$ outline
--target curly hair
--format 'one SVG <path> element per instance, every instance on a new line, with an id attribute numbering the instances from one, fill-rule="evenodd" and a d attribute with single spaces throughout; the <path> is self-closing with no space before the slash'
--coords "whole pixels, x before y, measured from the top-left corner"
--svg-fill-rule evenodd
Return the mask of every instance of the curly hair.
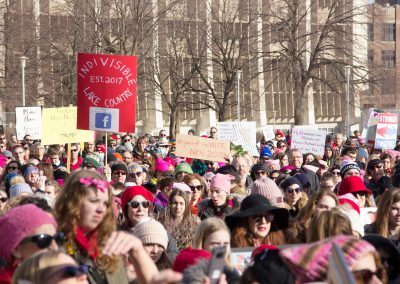
<path id="1" fill-rule="evenodd" d="M 104 180 L 98 173 L 87 170 L 82 170 L 76 172 L 68 178 L 61 191 L 58 196 L 55 206 L 55 216 L 59 227 L 59 231 L 63 232 L 65 236 L 67 244 L 74 244 L 75 232 L 80 220 L 80 212 L 82 203 L 86 196 L 89 188 L 90 189 L 97 191 L 97 188 L 93 186 L 84 186 L 79 180 L 84 177 L 101 180 Z M 114 230 L 115 232 L 116 224 L 114 218 L 112 203 L 113 205 L 112 192 L 109 186 L 108 193 L 109 203 L 104 218 L 97 228 L 97 241 L 99 248 L 99 256 L 96 260 L 96 264 L 101 268 L 107 272 L 115 272 L 119 267 L 119 260 L 115 257 L 110 257 L 102 254 L 102 246 Z"/>

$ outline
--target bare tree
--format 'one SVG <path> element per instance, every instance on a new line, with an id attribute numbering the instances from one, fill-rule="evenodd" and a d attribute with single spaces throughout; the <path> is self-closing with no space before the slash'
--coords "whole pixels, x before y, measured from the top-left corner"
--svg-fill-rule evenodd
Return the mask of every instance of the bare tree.
<path id="1" fill-rule="evenodd" d="M 256 108 L 259 92 L 254 86 L 253 80 L 262 72 L 257 66 L 257 61 L 262 54 L 258 44 L 262 36 L 263 31 L 257 28 L 261 13 L 260 6 L 253 2 L 236 2 L 227 0 L 217 1 L 201 1 L 205 13 L 204 18 L 192 24 L 190 32 L 198 37 L 187 35 L 189 53 L 191 57 L 193 67 L 197 71 L 195 79 L 190 83 L 196 104 L 202 107 L 210 108 L 216 112 L 219 122 L 237 117 L 236 108 L 237 104 L 235 87 L 237 80 L 237 71 L 242 70 L 244 75 L 243 96 L 241 108 Z M 244 97 L 251 92 L 255 98 L 252 104 L 248 104 L 251 99 Z"/>
<path id="2" fill-rule="evenodd" d="M 265 51 L 265 55 L 269 62 L 268 67 L 272 74 L 277 74 L 269 79 L 273 81 L 279 77 L 284 79 L 289 86 L 289 93 L 293 98 L 294 106 L 293 111 L 295 124 L 308 124 L 307 113 L 310 108 L 319 106 L 316 104 L 309 104 L 310 100 L 314 99 L 316 91 L 322 89 L 326 91 L 320 99 L 329 102 L 336 97 L 340 102 L 345 101 L 337 96 L 344 95 L 344 84 L 346 80 L 345 66 L 351 66 L 353 71 L 352 81 L 353 85 L 361 85 L 368 82 L 368 67 L 366 57 L 366 52 L 367 47 L 360 44 L 359 40 L 367 42 L 364 33 L 354 27 L 364 24 L 358 21 L 362 15 L 366 13 L 366 5 L 359 5 L 359 1 L 328 0 L 324 1 L 310 0 L 284 0 L 278 1 L 272 0 L 264 16 L 270 21 L 271 31 L 271 41 L 269 50 Z M 332 93 L 331 97 L 326 93 Z"/>

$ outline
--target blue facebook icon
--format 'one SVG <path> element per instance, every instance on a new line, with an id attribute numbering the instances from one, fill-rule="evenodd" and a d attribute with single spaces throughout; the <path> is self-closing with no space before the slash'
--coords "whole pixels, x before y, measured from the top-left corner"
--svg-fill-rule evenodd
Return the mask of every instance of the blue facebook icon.
<path id="1" fill-rule="evenodd" d="M 103 113 L 96 113 L 95 116 L 95 127 L 97 128 L 110 129 L 111 127 L 111 114 Z"/>

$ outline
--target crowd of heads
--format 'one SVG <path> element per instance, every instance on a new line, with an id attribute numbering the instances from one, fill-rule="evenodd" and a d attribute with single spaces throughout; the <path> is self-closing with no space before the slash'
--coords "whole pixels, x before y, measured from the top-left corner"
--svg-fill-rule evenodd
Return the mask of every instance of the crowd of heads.
<path id="1" fill-rule="evenodd" d="M 175 155 L 176 140 L 170 138 L 166 130 L 160 130 L 157 138 L 149 134 L 138 137 L 128 134 L 113 133 L 95 141 L 57 145 L 42 145 L 27 135 L 19 142 L 15 136 L 0 135 L 0 165 L 1 171 L 0 210 L 0 283 L 64 283 L 67 279 L 73 283 L 203 283 L 213 280 L 209 270 L 215 265 L 219 249 L 223 248 L 222 268 L 218 277 L 220 283 L 305 283 L 318 281 L 335 283 L 340 275 L 332 263 L 337 258 L 357 283 L 396 283 L 400 279 L 400 151 L 396 149 L 376 150 L 357 134 L 346 139 L 342 133 L 327 136 L 323 153 L 305 153 L 292 147 L 290 132 L 277 131 L 274 139 L 267 141 L 263 136 L 257 144 L 260 153 L 256 156 L 233 150 L 224 161 L 209 161 Z M 251 258 L 239 262 L 233 257 L 240 249 L 251 252 Z M 218 139 L 217 127 L 212 127 L 204 139 Z M 197 135 L 191 128 L 187 135 Z"/>

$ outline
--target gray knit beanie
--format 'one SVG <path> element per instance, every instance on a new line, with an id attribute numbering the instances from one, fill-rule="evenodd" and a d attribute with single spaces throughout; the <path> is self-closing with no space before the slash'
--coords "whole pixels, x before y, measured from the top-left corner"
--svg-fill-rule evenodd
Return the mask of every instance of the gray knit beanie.
<path id="1" fill-rule="evenodd" d="M 10 189 L 10 198 L 19 196 L 23 193 L 33 194 L 33 192 L 28 184 L 24 183 L 20 183 L 22 184 L 16 184 L 11 186 Z"/>
<path id="2" fill-rule="evenodd" d="M 168 236 L 167 232 L 162 224 L 157 221 L 153 219 L 149 219 L 142 222 L 135 226 L 131 231 L 132 233 L 142 241 L 143 245 L 150 244 L 156 244 L 161 245 L 166 250 L 168 243 Z"/>

